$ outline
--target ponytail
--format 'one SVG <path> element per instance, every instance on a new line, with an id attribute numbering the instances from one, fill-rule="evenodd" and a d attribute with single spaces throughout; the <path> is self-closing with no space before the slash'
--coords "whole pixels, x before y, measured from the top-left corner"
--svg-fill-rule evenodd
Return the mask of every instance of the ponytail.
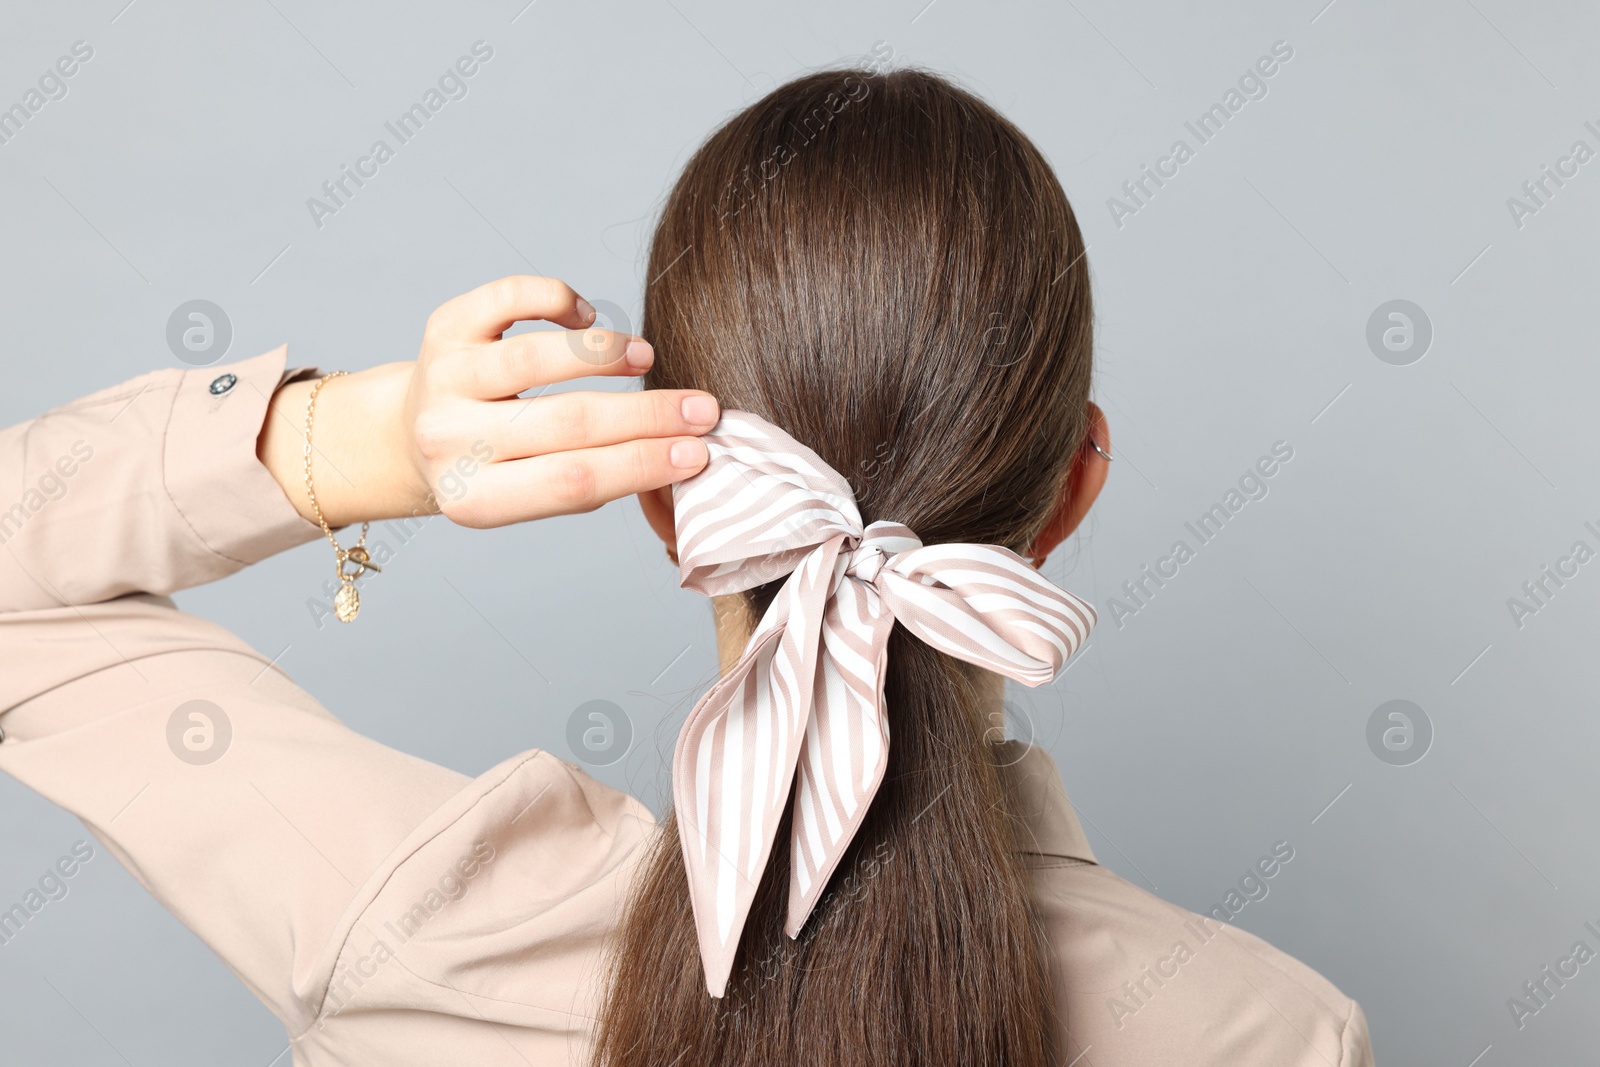
<path id="1" fill-rule="evenodd" d="M 715 1000 L 706 993 L 675 823 L 669 816 L 657 835 L 618 932 L 595 1060 L 597 1067 L 638 1067 L 669 1064 L 852 1067 L 893 1064 L 998 1064 L 1039 1067 L 1052 1063 L 1057 1026 L 1053 1016 L 1047 940 L 1033 912 L 988 723 L 984 718 L 976 669 L 938 653 L 897 625 L 890 639 L 885 694 L 891 720 L 890 766 L 865 822 L 798 939 L 784 933 L 789 856 L 776 848 L 758 890 L 725 997 Z"/>

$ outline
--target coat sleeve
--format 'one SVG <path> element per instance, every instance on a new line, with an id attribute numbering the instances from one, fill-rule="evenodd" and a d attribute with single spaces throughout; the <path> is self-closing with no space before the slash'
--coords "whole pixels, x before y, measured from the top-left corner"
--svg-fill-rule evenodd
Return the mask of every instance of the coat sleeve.
<path id="1" fill-rule="evenodd" d="M 178 611 L 165 594 L 224 577 L 267 556 L 322 536 L 319 528 L 301 518 L 254 452 L 272 391 L 301 372 L 285 373 L 286 349 L 280 349 L 227 366 L 153 372 L 0 432 L 0 769 L 79 817 L 159 901 L 199 935 L 294 1032 L 308 1021 L 306 1005 L 327 981 L 319 958 L 345 911 L 409 833 L 469 781 L 465 776 L 384 747 L 349 730 L 243 640 L 209 621 Z M 31 918 L 14 911 L 0 918 L 0 943 Z"/>

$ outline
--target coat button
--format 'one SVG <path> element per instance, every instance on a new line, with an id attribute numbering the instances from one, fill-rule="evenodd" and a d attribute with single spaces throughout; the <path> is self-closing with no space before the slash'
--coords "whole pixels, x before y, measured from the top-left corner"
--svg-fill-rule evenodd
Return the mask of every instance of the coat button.
<path id="1" fill-rule="evenodd" d="M 209 391 L 212 395 L 219 396 L 226 394 L 236 385 L 238 379 L 233 373 L 224 373 L 213 380 L 209 386 Z"/>

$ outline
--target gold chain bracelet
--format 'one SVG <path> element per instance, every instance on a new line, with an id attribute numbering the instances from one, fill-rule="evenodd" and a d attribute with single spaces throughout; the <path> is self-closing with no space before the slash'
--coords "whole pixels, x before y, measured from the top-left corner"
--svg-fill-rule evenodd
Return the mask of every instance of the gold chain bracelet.
<path id="1" fill-rule="evenodd" d="M 313 485 L 312 468 L 312 430 L 316 399 L 323 386 L 331 379 L 349 373 L 341 370 L 324 375 L 313 387 L 308 400 L 305 427 L 305 481 L 311 508 L 327 539 L 335 551 L 336 571 L 340 585 L 334 600 L 335 617 L 342 622 L 349 623 L 355 619 L 360 609 L 360 596 L 354 581 L 368 571 L 381 572 L 381 567 L 371 562 L 365 543 L 370 523 L 363 522 L 358 543 L 348 549 L 341 548 L 319 506 Z"/>

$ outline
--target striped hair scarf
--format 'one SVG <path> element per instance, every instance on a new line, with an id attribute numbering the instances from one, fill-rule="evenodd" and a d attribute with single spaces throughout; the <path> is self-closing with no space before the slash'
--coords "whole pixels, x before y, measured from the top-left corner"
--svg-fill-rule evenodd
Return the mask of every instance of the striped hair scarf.
<path id="1" fill-rule="evenodd" d="M 783 807 L 794 788 L 787 934 L 796 938 L 861 823 L 886 769 L 889 734 L 883 698 L 887 642 L 895 621 L 935 649 L 1033 687 L 1048 682 L 1084 641 L 1097 616 L 1090 604 L 1055 586 L 1018 554 L 995 545 L 950 543 L 925 546 L 909 527 L 884 520 L 863 527 L 850 484 L 817 455 L 775 426 L 749 413 L 727 410 L 705 440 L 711 458 L 702 472 L 673 486 L 681 584 L 709 596 L 742 592 L 789 574 L 735 665 L 695 706 L 680 732 L 673 761 L 676 814 L 708 993 L 723 997 L 749 909 L 773 846 Z"/>

